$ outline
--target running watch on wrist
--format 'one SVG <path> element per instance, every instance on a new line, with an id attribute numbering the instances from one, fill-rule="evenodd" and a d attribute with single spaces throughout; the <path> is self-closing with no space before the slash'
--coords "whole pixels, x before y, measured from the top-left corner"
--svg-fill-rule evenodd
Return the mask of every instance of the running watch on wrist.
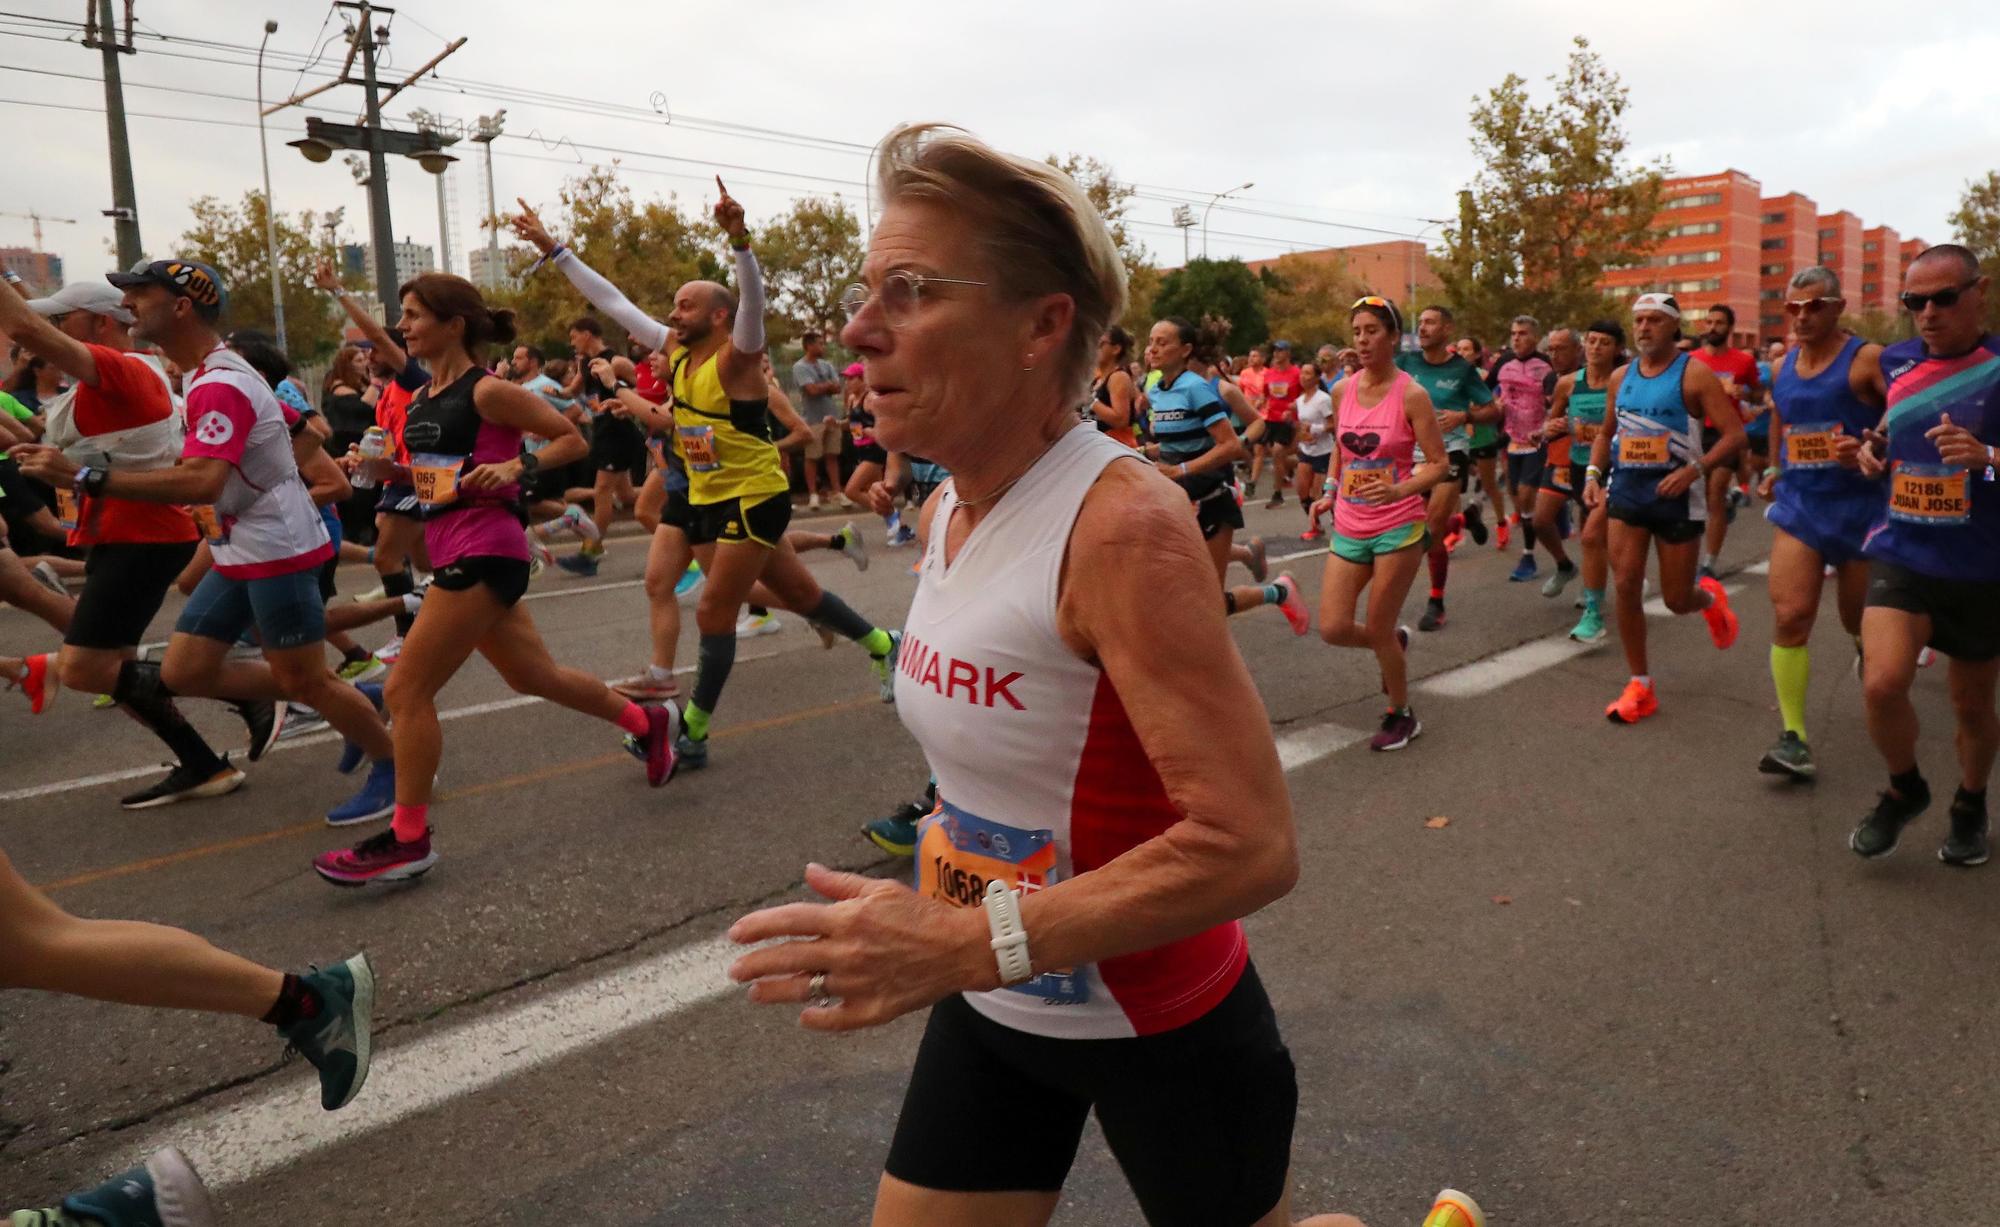
<path id="1" fill-rule="evenodd" d="M 1028 951 L 1028 938 L 1020 915 L 1018 895 L 998 879 L 988 882 L 984 901 L 991 937 L 990 946 L 996 957 L 1000 979 L 1003 986 L 1011 986 L 1032 978 L 1032 964 Z"/>
<path id="2" fill-rule="evenodd" d="M 521 467 L 521 477 L 526 478 L 532 477 L 537 473 L 539 466 L 539 460 L 537 454 L 530 452 L 523 452 L 518 459 Z"/>

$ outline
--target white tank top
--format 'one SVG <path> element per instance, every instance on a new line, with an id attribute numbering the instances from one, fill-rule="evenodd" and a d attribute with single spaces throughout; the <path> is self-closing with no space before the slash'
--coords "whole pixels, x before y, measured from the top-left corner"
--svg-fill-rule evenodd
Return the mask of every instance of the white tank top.
<path id="1" fill-rule="evenodd" d="M 1080 426 L 1063 435 L 974 529 L 948 569 L 944 545 L 956 500 L 952 483 L 941 489 L 899 659 L 896 696 L 899 715 L 922 747 L 938 783 L 939 807 L 920 824 L 916 858 L 916 889 L 961 906 L 980 906 L 986 883 L 997 877 L 1030 892 L 1096 869 L 1181 820 L 1139 742 L 1116 691 L 1098 665 L 1077 658 L 1058 633 L 1057 596 L 1068 544 L 1082 501 L 1109 463 L 1138 457 L 1109 436 Z M 1164 946 L 1082 967 L 1046 971 L 1022 985 L 966 996 L 985 1017 L 1018 1030 L 1058 1038 L 1115 1038 L 1164 1032 L 1200 1018 L 1234 987 L 1247 961 L 1247 945 L 1239 923 L 1231 922 Z"/>

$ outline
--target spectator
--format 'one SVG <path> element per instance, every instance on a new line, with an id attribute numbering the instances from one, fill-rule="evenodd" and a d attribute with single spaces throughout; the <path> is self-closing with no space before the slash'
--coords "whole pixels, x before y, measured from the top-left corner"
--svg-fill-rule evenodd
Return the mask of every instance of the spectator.
<path id="1" fill-rule="evenodd" d="M 842 488 L 839 464 L 846 424 L 837 395 L 841 390 L 841 379 L 834 365 L 826 359 L 824 338 L 818 331 L 808 331 L 803 335 L 804 356 L 792 366 L 793 381 L 800 395 L 798 412 L 810 432 L 804 446 L 804 472 L 809 511 L 820 508 L 820 471 L 822 464 L 829 502 L 837 493 L 844 507 L 852 509 L 855 505 Z"/>

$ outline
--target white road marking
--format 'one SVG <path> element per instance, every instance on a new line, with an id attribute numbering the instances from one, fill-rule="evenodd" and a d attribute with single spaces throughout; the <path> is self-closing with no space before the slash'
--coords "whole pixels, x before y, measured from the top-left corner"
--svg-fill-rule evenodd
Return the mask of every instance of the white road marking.
<path id="1" fill-rule="evenodd" d="M 1267 557 L 1267 564 L 1273 564 L 1282 563 L 1308 557 L 1323 556 L 1328 553 L 1328 547 L 1322 546 L 1289 554 Z"/>
<path id="2" fill-rule="evenodd" d="M 1591 651 L 1594 647 L 1561 636 L 1532 641 L 1489 657 L 1424 679 L 1416 686 L 1420 691 L 1445 697 L 1462 698 L 1485 694 L 1535 673 Z"/>
<path id="3" fill-rule="evenodd" d="M 1770 567 L 1769 558 L 1764 558 L 1742 569 L 1741 573 L 1751 575 L 1768 575 Z"/>
<path id="4" fill-rule="evenodd" d="M 557 588 L 526 593 L 521 599 L 525 601 L 572 596 L 607 591 L 642 587 L 644 580 L 634 580 L 607 582 L 599 584 Z"/>
<path id="5" fill-rule="evenodd" d="M 1288 733 L 1275 740 L 1282 768 L 1286 771 L 1294 770 L 1363 740 L 1368 734 L 1333 724 L 1323 724 Z"/>

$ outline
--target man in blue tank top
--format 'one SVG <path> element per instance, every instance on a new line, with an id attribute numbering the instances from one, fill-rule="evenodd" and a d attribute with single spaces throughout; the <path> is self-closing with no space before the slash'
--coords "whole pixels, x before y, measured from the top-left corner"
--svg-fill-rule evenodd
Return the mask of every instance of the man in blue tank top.
<path id="1" fill-rule="evenodd" d="M 1915 319 L 1919 338 L 1889 346 L 1881 355 L 1888 411 L 1865 447 L 1849 447 L 1862 474 L 1883 480 L 1887 487 L 1863 546 L 1872 567 L 1862 623 L 1863 687 L 1871 736 L 1890 773 L 1890 786 L 1849 838 L 1852 850 L 1869 859 L 1893 852 L 1902 826 L 1926 809 L 1931 796 L 1917 760 L 1918 717 L 1908 695 L 1921 650 L 1927 645 L 1950 658 L 1949 689 L 1956 717 L 1961 782 L 1950 808 L 1950 833 L 1937 854 L 1947 865 L 1974 866 L 1988 859 L 1986 788 L 2000 737 L 1994 694 L 2000 664 L 2000 462 L 2000 337 L 1982 331 L 1989 283 L 1969 249 L 1949 243 L 1929 248 L 1911 263 L 1899 300 Z"/>
<path id="2" fill-rule="evenodd" d="M 1861 544 L 1882 503 L 1880 486 L 1839 461 L 1841 440 L 1853 446 L 1880 421 L 1885 393 L 1879 347 L 1843 331 L 1838 324 L 1845 303 L 1837 275 L 1823 266 L 1804 269 L 1791 279 L 1785 308 L 1800 343 L 1775 366 L 1773 425 L 1769 431 L 1776 450 L 1758 488 L 1775 531 L 1769 559 L 1769 588 L 1775 620 L 1770 665 L 1783 725 L 1781 736 L 1759 763 L 1759 771 L 1798 780 L 1811 780 L 1817 771 L 1805 735 L 1804 715 L 1810 670 L 1807 645 L 1821 601 L 1824 567 L 1836 568 L 1838 609 L 1842 623 L 1857 644 L 1869 574 Z"/>
<path id="3" fill-rule="evenodd" d="M 1585 502 L 1588 507 L 1606 506 L 1618 628 L 1631 676 L 1620 697 L 1605 709 L 1609 720 L 1630 725 L 1659 710 L 1648 662 L 1643 592 L 1649 546 L 1657 549 L 1662 600 L 1674 615 L 1702 612 L 1716 647 L 1726 649 L 1736 640 L 1737 619 L 1718 580 L 1697 576 L 1698 552 L 1707 517 L 1706 474 L 1732 462 L 1744 440 L 1735 402 L 1712 371 L 1678 351 L 1681 309 L 1672 294 L 1647 293 L 1633 303 L 1635 359 L 1612 374 L 1606 393 L 1606 420 L 1612 428 L 1596 436 L 1585 475 Z M 1700 449 L 1702 417 L 1718 434 L 1706 453 Z"/>

